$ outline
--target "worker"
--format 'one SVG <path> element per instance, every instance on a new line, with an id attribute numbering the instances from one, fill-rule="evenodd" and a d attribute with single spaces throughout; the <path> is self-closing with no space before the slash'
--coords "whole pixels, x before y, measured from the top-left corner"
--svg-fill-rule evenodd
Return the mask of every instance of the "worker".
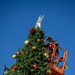
<path id="1" fill-rule="evenodd" d="M 50 56 L 51 56 L 53 52 L 53 48 L 55 47 L 56 48 L 55 55 L 56 59 L 57 58 L 59 54 L 58 47 L 59 43 L 57 41 L 53 41 L 53 39 L 50 35 L 47 40 L 50 42 L 47 44 L 45 45 L 47 46 L 45 46 L 48 51 Z"/>

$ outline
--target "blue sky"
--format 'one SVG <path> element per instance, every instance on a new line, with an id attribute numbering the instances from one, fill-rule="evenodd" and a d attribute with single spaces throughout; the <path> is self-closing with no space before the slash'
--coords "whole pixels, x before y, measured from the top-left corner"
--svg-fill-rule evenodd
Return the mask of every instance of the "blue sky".
<path id="1" fill-rule="evenodd" d="M 75 60 L 74 56 L 75 50 L 74 46 L 75 42 L 75 1 L 73 0 L 68 0 L 70 1 L 66 0 L 35 0 L 37 1 L 33 0 L 2 0 L 4 1 L 0 1 L 0 75 L 2 75 L 3 69 L 4 64 L 5 64 L 9 67 L 16 62 L 14 61 L 16 60 L 12 59 L 12 55 L 16 53 L 21 46 L 23 47 L 24 46 L 24 42 L 27 38 L 29 31 L 35 24 L 40 14 L 41 15 L 45 15 L 44 19 L 43 20 L 41 29 L 44 31 L 46 36 L 49 37 L 47 36 L 52 36 L 53 38 L 54 39 L 58 41 L 60 46 L 64 48 L 69 51 L 68 62 L 67 60 L 69 67 L 69 68 L 70 69 L 66 70 L 65 75 L 69 75 L 73 74 L 73 75 L 75 74 L 74 70 L 75 72 Z"/>

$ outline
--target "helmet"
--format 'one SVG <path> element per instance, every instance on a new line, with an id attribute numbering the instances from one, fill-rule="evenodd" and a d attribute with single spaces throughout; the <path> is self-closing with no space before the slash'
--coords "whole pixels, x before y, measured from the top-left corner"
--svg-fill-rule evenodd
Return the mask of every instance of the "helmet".
<path id="1" fill-rule="evenodd" d="M 53 39 L 50 35 L 47 40 L 51 42 L 53 41 Z"/>

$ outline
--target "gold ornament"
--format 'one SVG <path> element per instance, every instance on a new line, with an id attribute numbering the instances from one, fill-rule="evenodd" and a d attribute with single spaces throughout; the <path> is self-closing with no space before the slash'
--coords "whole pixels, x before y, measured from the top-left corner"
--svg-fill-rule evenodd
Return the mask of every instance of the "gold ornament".
<path id="1" fill-rule="evenodd" d="M 13 55 L 12 58 L 16 58 L 16 55 Z"/>
<path id="2" fill-rule="evenodd" d="M 46 53 L 44 53 L 44 56 L 47 58 L 50 56 Z"/>
<path id="3" fill-rule="evenodd" d="M 55 61 L 56 66 L 58 63 L 58 61 Z"/>
<path id="4" fill-rule="evenodd" d="M 15 71 L 16 70 L 12 69 L 11 72 Z"/>
<path id="5" fill-rule="evenodd" d="M 44 41 L 45 42 L 46 42 L 45 38 Z"/>
<path id="6" fill-rule="evenodd" d="M 63 68 L 68 69 L 68 65 L 64 65 L 66 66 Z"/>
<path id="7" fill-rule="evenodd" d="M 40 42 L 40 39 L 37 39 L 37 42 Z"/>
<path id="8" fill-rule="evenodd" d="M 26 52 L 25 55 L 28 55 L 28 52 Z"/>
<path id="9" fill-rule="evenodd" d="M 36 46 L 34 46 L 33 45 L 32 50 L 36 50 Z"/>
<path id="10" fill-rule="evenodd" d="M 47 70 L 47 73 L 51 73 L 51 70 Z"/>
<path id="11" fill-rule="evenodd" d="M 26 45 L 30 44 L 29 43 L 29 41 L 27 40 L 23 43 Z"/>

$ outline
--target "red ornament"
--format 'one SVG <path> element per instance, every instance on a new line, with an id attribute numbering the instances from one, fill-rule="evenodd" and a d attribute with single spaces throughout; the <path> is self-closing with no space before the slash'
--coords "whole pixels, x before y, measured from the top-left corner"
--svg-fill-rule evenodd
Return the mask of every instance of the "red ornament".
<path id="1" fill-rule="evenodd" d="M 13 69 L 16 70 L 19 68 L 16 66 L 14 66 Z"/>
<path id="2" fill-rule="evenodd" d="M 47 61 L 49 64 L 51 61 L 51 59 L 49 57 Z"/>
<path id="3" fill-rule="evenodd" d="M 63 57 L 62 56 L 59 60 L 59 62 L 62 62 L 63 61 Z"/>
<path id="4" fill-rule="evenodd" d="M 19 53 L 21 52 L 16 52 L 17 55 L 21 54 Z"/>
<path id="5" fill-rule="evenodd" d="M 52 44 L 50 44 L 49 47 L 50 48 L 52 49 Z"/>
<path id="6" fill-rule="evenodd" d="M 35 33 L 35 30 L 34 29 L 30 29 L 30 33 L 33 34 Z"/>
<path id="7" fill-rule="evenodd" d="M 33 66 L 34 69 L 37 69 L 38 67 L 35 63 Z"/>

